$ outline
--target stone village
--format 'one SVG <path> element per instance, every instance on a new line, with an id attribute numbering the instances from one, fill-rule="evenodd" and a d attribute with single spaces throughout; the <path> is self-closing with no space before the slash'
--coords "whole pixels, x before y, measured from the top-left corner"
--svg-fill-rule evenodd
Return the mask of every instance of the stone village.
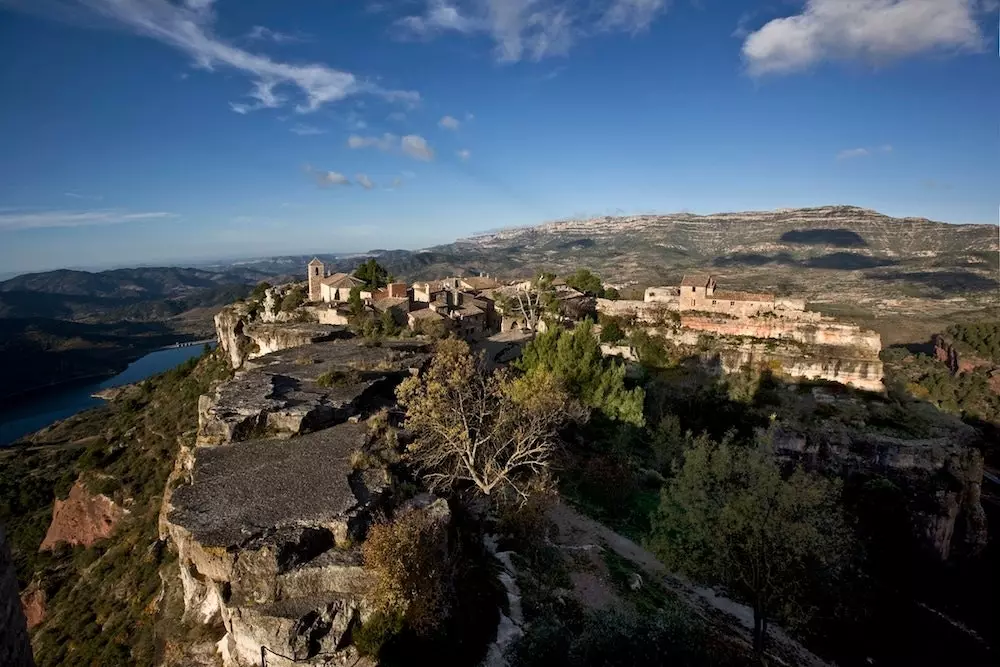
<path id="1" fill-rule="evenodd" d="M 686 274 L 679 285 L 647 287 L 641 300 L 594 299 L 568 285 L 564 279 L 552 278 L 543 285 L 549 304 L 547 317 L 568 327 L 585 316 L 618 318 L 630 327 L 640 327 L 674 345 L 693 348 L 709 339 L 714 340 L 715 358 L 725 372 L 734 372 L 747 365 L 777 367 L 788 377 L 834 381 L 870 391 L 882 391 L 881 338 L 874 332 L 807 310 L 804 300 L 763 293 L 720 289 L 715 275 L 695 273 Z M 314 258 L 307 266 L 309 310 L 320 324 L 347 325 L 352 290 L 356 290 L 366 309 L 378 316 L 388 312 L 397 325 L 416 333 L 452 334 L 473 343 L 489 340 L 509 341 L 547 328 L 546 320 L 531 310 L 540 300 L 538 280 L 522 279 L 503 281 L 491 276 L 454 277 L 413 283 L 393 282 L 378 290 L 369 290 L 360 279 L 345 273 L 328 274 L 322 261 Z M 626 345 L 603 345 L 604 352 L 635 360 L 634 351 Z"/>

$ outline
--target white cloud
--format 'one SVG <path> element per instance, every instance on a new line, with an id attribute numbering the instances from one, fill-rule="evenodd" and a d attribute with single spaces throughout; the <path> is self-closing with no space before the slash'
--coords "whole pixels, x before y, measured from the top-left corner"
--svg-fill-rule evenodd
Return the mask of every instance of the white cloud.
<path id="1" fill-rule="evenodd" d="M 442 117 L 438 124 L 441 127 L 446 129 L 457 130 L 460 125 L 460 121 L 457 119 L 449 115 L 445 115 L 447 116 Z"/>
<path id="2" fill-rule="evenodd" d="M 667 6 L 666 0 L 615 0 L 604 14 L 601 20 L 601 27 L 611 30 L 618 29 L 633 33 L 648 29 L 651 24 L 655 19 Z"/>
<path id="3" fill-rule="evenodd" d="M 870 155 L 870 151 L 865 148 L 856 148 L 852 149 L 847 149 L 839 152 L 836 157 L 841 160 L 846 159 L 851 159 L 859 157 L 864 157 Z"/>
<path id="4" fill-rule="evenodd" d="M 984 47 L 984 39 L 977 22 L 977 14 L 983 8 L 974 0 L 808 0 L 801 14 L 773 20 L 747 36 L 742 49 L 744 59 L 751 75 L 780 74 L 802 70 L 824 61 L 839 60 L 857 60 L 878 63 L 932 51 L 978 51 Z"/>
<path id="5" fill-rule="evenodd" d="M 839 160 L 851 159 L 870 156 L 877 153 L 888 153 L 893 151 L 893 146 L 886 144 L 875 148 L 868 148 L 862 147 L 843 150 L 836 154 L 836 158 Z"/>
<path id="6" fill-rule="evenodd" d="M 404 17 L 395 23 L 396 33 L 402 37 L 428 39 L 445 32 L 456 32 L 463 35 L 486 34 L 493 39 L 495 58 L 502 62 L 513 62 L 526 59 L 538 61 L 545 57 L 565 55 L 576 41 L 603 31 L 621 31 L 633 33 L 643 30 L 669 5 L 668 0 L 595 0 L 591 3 L 570 3 L 559 0 L 425 0 L 424 13 Z"/>
<path id="7" fill-rule="evenodd" d="M 0 213 L 0 232 L 47 228 L 59 228 L 108 225 L 174 218 L 177 215 L 167 212 L 155 212 L 133 213 L 112 209 L 77 211 L 54 210 L 50 211 L 17 211 Z"/>
<path id="8" fill-rule="evenodd" d="M 392 150 L 398 143 L 398 137 L 391 133 L 384 133 L 381 137 L 369 136 L 352 135 L 348 138 L 347 143 L 348 147 L 354 149 L 373 147 L 381 151 L 386 152 Z"/>
<path id="9" fill-rule="evenodd" d="M 331 186 L 350 185 L 349 179 L 341 173 L 333 171 L 326 171 L 320 170 L 315 173 L 317 181 L 321 186 Z"/>
<path id="10" fill-rule="evenodd" d="M 387 90 L 371 82 L 358 79 L 354 74 L 316 63 L 294 64 L 277 61 L 233 45 L 214 33 L 215 16 L 212 0 L 188 0 L 183 4 L 165 0 L 66 0 L 67 4 L 46 3 L 45 7 L 52 7 L 50 14 L 57 17 L 80 16 L 66 11 L 67 8 L 86 10 L 90 16 L 98 16 L 130 31 L 156 40 L 177 49 L 191 58 L 197 66 L 210 71 L 222 67 L 244 72 L 255 80 L 255 85 L 249 96 L 257 101 L 252 103 L 230 103 L 233 110 L 240 113 L 283 105 L 288 100 L 274 90 L 279 87 L 291 87 L 298 90 L 300 98 L 295 108 L 300 112 L 312 112 L 326 104 L 359 94 L 376 95 L 390 101 L 413 105 L 419 102 L 419 94 L 414 91 Z M 0 0 L 1 4 L 37 13 L 42 10 L 32 4 L 11 0 Z"/>
<path id="11" fill-rule="evenodd" d="M 373 189 L 376 186 L 366 174 L 361 173 L 356 175 L 355 179 L 357 183 L 367 190 Z"/>
<path id="12" fill-rule="evenodd" d="M 434 153 L 424 138 L 418 135 L 407 135 L 402 138 L 401 143 L 401 150 L 407 155 L 421 161 L 429 161 L 433 159 Z"/>
<path id="13" fill-rule="evenodd" d="M 302 136 L 311 136 L 325 134 L 326 130 L 313 126 L 301 123 L 299 123 L 292 126 L 289 130 L 293 133 Z"/>
<path id="14" fill-rule="evenodd" d="M 419 160 L 428 161 L 433 159 L 434 153 L 424 138 L 418 135 L 408 135 L 401 138 L 391 133 L 385 133 L 380 137 L 372 136 L 350 135 L 347 141 L 348 147 L 353 149 L 374 148 L 383 152 L 397 151 Z"/>
<path id="15" fill-rule="evenodd" d="M 495 56 L 500 62 L 514 62 L 525 58 L 537 61 L 545 57 L 565 55 L 577 41 L 605 31 L 620 31 L 634 34 L 649 28 L 653 21 L 670 6 L 672 0 L 594 0 L 574 3 L 563 0 L 424 0 L 424 13 L 404 17 L 395 23 L 396 33 L 402 37 L 427 39 L 444 32 L 456 32 L 464 35 L 487 34 L 493 39 Z"/>
<path id="16" fill-rule="evenodd" d="M 456 151 L 456 155 L 463 161 L 467 161 L 471 156 L 471 151 L 467 149 L 463 149 Z"/>

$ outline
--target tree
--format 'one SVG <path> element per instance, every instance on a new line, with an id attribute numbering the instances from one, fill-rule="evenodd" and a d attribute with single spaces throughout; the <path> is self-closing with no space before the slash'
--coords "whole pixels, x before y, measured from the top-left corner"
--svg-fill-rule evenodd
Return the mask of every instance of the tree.
<path id="1" fill-rule="evenodd" d="M 601 298 L 605 297 L 605 291 L 601 279 L 596 275 L 586 269 L 581 268 L 566 278 L 566 284 L 576 290 L 590 296 Z"/>
<path id="2" fill-rule="evenodd" d="M 307 297 L 305 288 L 301 286 L 295 286 L 285 295 L 280 304 L 280 310 L 284 312 L 289 312 L 293 311 L 304 303 Z"/>
<path id="3" fill-rule="evenodd" d="M 381 313 L 379 325 L 382 334 L 386 336 L 398 336 L 400 331 L 400 327 L 397 323 L 394 317 L 391 309 L 387 309 Z"/>
<path id="4" fill-rule="evenodd" d="M 601 325 L 600 342 L 605 343 L 616 343 L 621 341 L 627 337 L 620 323 L 619 317 L 609 317 L 601 315 L 600 320 Z"/>
<path id="5" fill-rule="evenodd" d="M 394 281 L 394 277 L 373 258 L 369 258 L 365 263 L 358 267 L 353 276 L 363 281 L 367 287 L 374 290 L 383 288 L 388 284 Z"/>
<path id="6" fill-rule="evenodd" d="M 754 650 L 762 656 L 769 619 L 780 613 L 787 618 L 795 617 L 794 604 L 800 600 L 812 576 L 838 568 L 845 559 L 850 539 L 839 502 L 840 484 L 797 468 L 785 479 L 767 438 L 752 447 L 740 447 L 727 438 L 721 444 L 701 437 L 685 454 L 682 468 L 661 493 L 660 505 L 654 519 L 650 545 L 666 565 L 709 583 L 726 585 L 751 603 L 754 614 Z"/>
<path id="7" fill-rule="evenodd" d="M 621 298 L 620 293 L 617 289 L 612 287 L 605 288 L 604 298 L 611 300 L 617 300 Z"/>
<path id="8" fill-rule="evenodd" d="M 349 295 L 349 311 L 352 318 L 356 318 L 360 317 L 364 310 L 364 303 L 361 297 L 361 286 L 356 285 L 351 288 Z"/>
<path id="9" fill-rule="evenodd" d="M 551 309 L 556 301 L 552 286 L 554 276 L 549 273 L 542 273 L 526 288 L 518 288 L 514 290 L 513 295 L 501 295 L 498 299 L 497 304 L 503 313 L 523 318 L 526 328 L 535 334 L 539 323 L 542 319 L 545 313 Z"/>
<path id="10" fill-rule="evenodd" d="M 628 389 L 625 384 L 625 366 L 604 357 L 589 319 L 570 331 L 560 327 L 552 327 L 545 333 L 538 336 L 525 347 L 517 366 L 530 377 L 534 372 L 541 371 L 551 374 L 559 380 L 570 394 L 580 400 L 585 406 L 600 411 L 608 418 L 642 427 L 644 423 L 643 408 L 645 394 L 642 388 Z"/>
<path id="11" fill-rule="evenodd" d="M 507 371 L 487 372 L 481 356 L 472 356 L 467 344 L 454 338 L 441 342 L 428 371 L 420 376 L 408 378 L 397 388 L 397 397 L 407 411 L 406 427 L 416 435 L 407 455 L 415 462 L 431 489 L 456 490 L 469 485 L 494 502 L 527 500 L 532 491 L 545 485 L 556 446 L 558 428 L 572 415 L 572 404 L 554 375 L 538 372 L 528 381 L 513 376 Z"/>
<path id="12" fill-rule="evenodd" d="M 255 300 L 259 301 L 263 299 L 266 291 L 273 286 L 269 283 L 265 281 L 256 285 L 252 291 L 249 298 Z"/>

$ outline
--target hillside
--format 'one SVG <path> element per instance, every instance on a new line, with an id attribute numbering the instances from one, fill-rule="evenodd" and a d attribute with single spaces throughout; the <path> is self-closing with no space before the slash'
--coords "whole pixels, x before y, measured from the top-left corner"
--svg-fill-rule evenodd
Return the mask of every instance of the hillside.
<path id="1" fill-rule="evenodd" d="M 0 283 L 0 361 L 7 371 L 0 382 L 0 397 L 7 397 L 75 379 L 116 373 L 132 360 L 152 350 L 182 340 L 191 340 L 212 335 L 211 317 L 217 306 L 245 296 L 252 285 L 267 276 L 259 271 L 238 268 L 216 271 L 186 268 L 167 267 L 112 270 L 96 273 L 62 270 L 22 275 Z"/>

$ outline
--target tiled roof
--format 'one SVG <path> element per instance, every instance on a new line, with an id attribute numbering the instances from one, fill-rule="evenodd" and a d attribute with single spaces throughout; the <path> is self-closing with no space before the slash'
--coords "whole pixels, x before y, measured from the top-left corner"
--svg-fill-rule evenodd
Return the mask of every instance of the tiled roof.
<path id="1" fill-rule="evenodd" d="M 702 273 L 698 273 L 694 274 L 686 274 L 681 281 L 681 287 L 690 287 L 694 286 L 699 287 L 705 287 L 711 279 L 710 274 Z"/>
<path id="2" fill-rule="evenodd" d="M 427 308 L 422 309 L 409 312 L 409 317 L 416 319 L 443 319 L 444 317 L 433 309 Z"/>
<path id="3" fill-rule="evenodd" d="M 373 301 L 372 304 L 375 309 L 381 312 L 391 308 L 406 305 L 410 302 L 407 298 L 389 297 L 384 297 Z"/>
<path id="4" fill-rule="evenodd" d="M 337 273 L 325 278 L 320 282 L 323 284 L 335 288 L 350 288 L 359 285 L 363 285 L 363 281 L 356 278 L 345 273 Z"/>

